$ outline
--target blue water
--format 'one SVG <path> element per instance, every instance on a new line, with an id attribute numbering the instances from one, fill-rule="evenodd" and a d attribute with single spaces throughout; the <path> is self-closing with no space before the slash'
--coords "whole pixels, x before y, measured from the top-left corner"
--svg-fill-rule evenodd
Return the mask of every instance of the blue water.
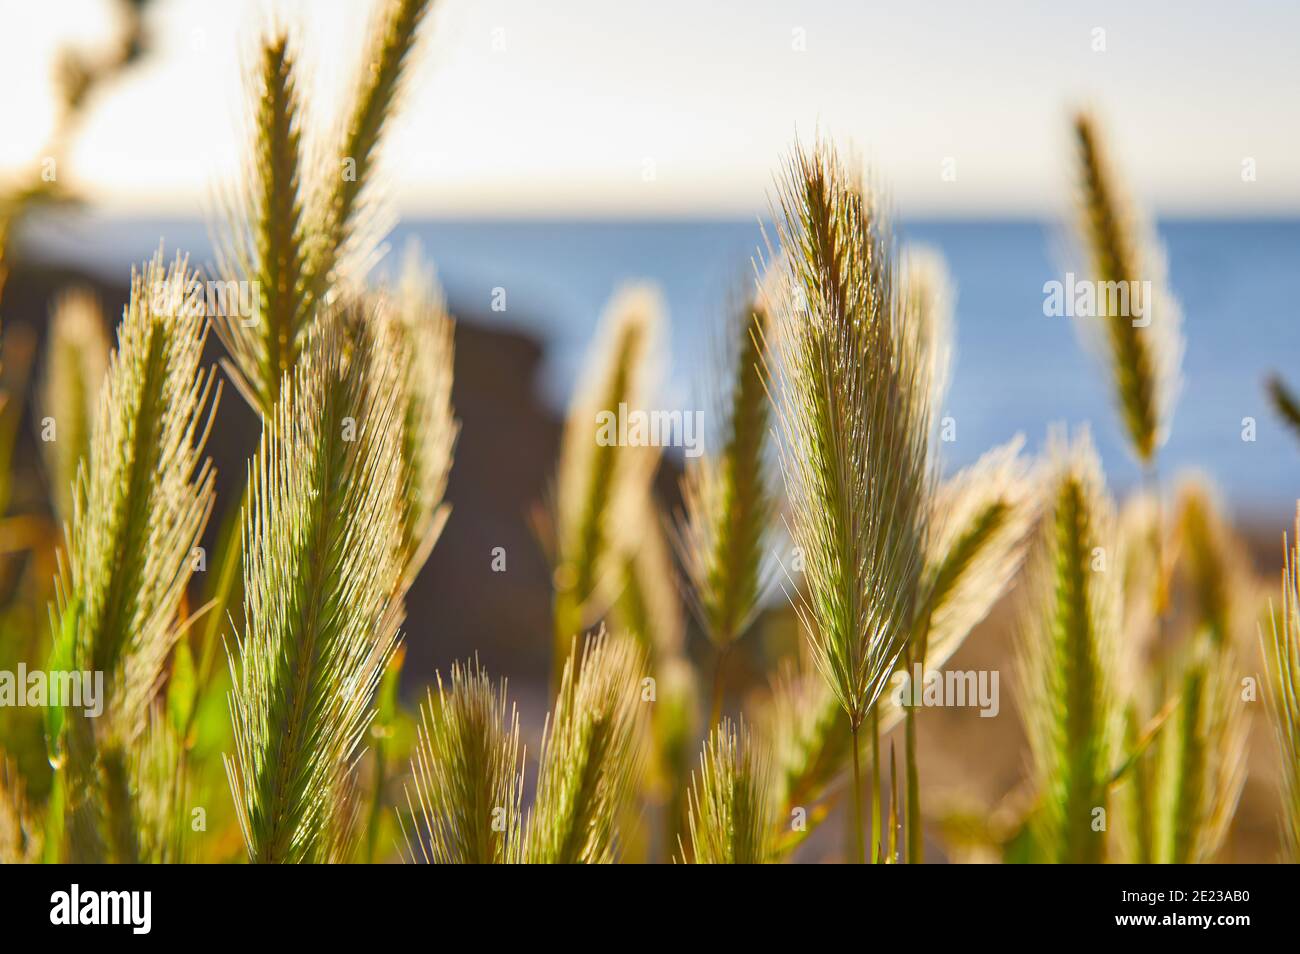
<path id="1" fill-rule="evenodd" d="M 764 243 L 758 222 L 481 222 L 413 221 L 398 228 L 389 244 L 398 251 L 415 235 L 436 264 L 454 305 L 492 321 L 537 335 L 550 347 L 542 385 L 545 399 L 560 405 L 575 379 L 605 300 L 624 281 L 646 279 L 660 286 L 670 315 L 669 367 L 661 406 L 690 407 L 723 311 L 743 294 L 752 278 L 752 259 Z M 1285 526 L 1299 492 L 1300 443 L 1277 423 L 1264 398 L 1261 381 L 1269 370 L 1280 370 L 1300 388 L 1300 220 L 1167 221 L 1159 230 L 1168 252 L 1171 285 L 1183 305 L 1186 342 L 1181 396 L 1160 465 L 1165 476 L 1196 467 L 1216 480 L 1237 513 Z M 1040 446 L 1051 422 L 1090 423 L 1111 481 L 1121 489 L 1138 479 L 1109 399 L 1110 387 L 1090 354 L 1083 350 L 1070 319 L 1043 316 L 1043 283 L 1063 276 L 1058 226 L 1034 222 L 904 222 L 903 237 L 939 248 L 958 284 L 956 358 L 950 395 L 942 411 L 957 421 L 957 441 L 943 446 L 947 469 L 967 465 L 989 447 L 1022 432 L 1032 448 Z M 111 271 L 146 256 L 162 234 L 204 261 L 210 254 L 206 230 L 193 222 L 104 221 L 45 225 L 36 242 L 51 254 Z M 490 310 L 494 288 L 506 289 L 506 311 Z M 1256 419 L 1256 441 L 1242 441 L 1242 419 Z"/>

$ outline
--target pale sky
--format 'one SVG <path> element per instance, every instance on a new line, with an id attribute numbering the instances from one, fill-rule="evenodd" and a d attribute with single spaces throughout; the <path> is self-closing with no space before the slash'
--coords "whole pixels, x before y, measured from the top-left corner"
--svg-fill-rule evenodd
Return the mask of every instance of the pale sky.
<path id="1" fill-rule="evenodd" d="M 1276 2 L 877 2 L 697 0 L 442 0 L 401 122 L 388 146 L 390 181 L 402 213 L 454 216 L 747 216 L 765 210 L 774 171 L 797 133 L 807 140 L 820 130 L 864 157 L 906 215 L 1044 214 L 1060 209 L 1067 185 L 1066 109 L 1082 101 L 1100 107 L 1126 175 L 1143 200 L 1163 213 L 1297 214 L 1300 205 L 1300 4 Z M 112 211 L 200 215 L 215 183 L 235 175 L 242 151 L 243 69 L 270 8 L 297 30 L 315 124 L 333 122 L 339 90 L 354 74 L 372 4 L 365 1 L 160 0 L 149 15 L 156 41 L 152 57 L 99 99 L 64 174 Z M 0 177 L 39 160 L 52 115 L 50 62 L 60 43 L 102 41 L 113 24 L 108 0 L 0 0 L 0 86 L 6 135 L 0 142 Z M 1246 159 L 1254 159 L 1256 182 L 1241 181 Z M 943 179 L 947 159 L 956 181 Z"/>

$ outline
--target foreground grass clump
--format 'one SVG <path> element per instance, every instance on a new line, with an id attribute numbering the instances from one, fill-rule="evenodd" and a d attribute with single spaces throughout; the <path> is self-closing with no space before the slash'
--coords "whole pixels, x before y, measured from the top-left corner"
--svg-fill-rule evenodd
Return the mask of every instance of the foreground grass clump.
<path id="1" fill-rule="evenodd" d="M 480 668 L 453 667 L 450 687 L 427 702 L 412 765 L 412 787 L 406 794 L 413 825 L 404 828 L 407 859 L 435 863 L 524 863 L 547 864 L 611 863 L 620 859 L 624 842 L 619 832 L 637 785 L 646 720 L 642 688 L 644 658 L 632 640 L 599 634 L 586 638 L 580 651 L 569 654 L 554 707 L 543 733 L 534 800 L 525 821 L 521 815 L 525 755 L 520 754 L 518 718 L 507 706 L 505 685 L 496 688 Z"/>

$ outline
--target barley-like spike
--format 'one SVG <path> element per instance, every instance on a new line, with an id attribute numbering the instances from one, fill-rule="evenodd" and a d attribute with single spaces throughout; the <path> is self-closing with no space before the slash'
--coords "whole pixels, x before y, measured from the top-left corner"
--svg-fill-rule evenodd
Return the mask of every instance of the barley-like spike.
<path id="1" fill-rule="evenodd" d="M 570 406 L 561 447 L 554 506 L 555 544 L 555 673 L 559 672 L 574 637 L 609 606 L 610 574 L 617 571 L 617 559 L 647 497 L 657 456 L 642 447 L 624 447 L 617 426 L 629 410 L 644 410 L 661 319 L 659 296 L 645 286 L 625 289 L 612 300 L 602 320 L 602 329 Z"/>
<path id="2" fill-rule="evenodd" d="M 325 301 L 331 288 L 337 283 L 340 262 L 350 257 L 362 265 L 370 263 L 380 236 L 363 227 L 363 197 L 368 185 L 375 180 L 376 159 L 385 130 L 400 98 L 405 74 L 420 33 L 420 27 L 433 4 L 433 0 L 386 0 L 376 21 L 336 155 L 324 173 L 320 194 L 314 205 L 314 236 L 308 247 L 306 300 L 309 311 Z"/>
<path id="3" fill-rule="evenodd" d="M 1170 725 L 1161 735 L 1158 757 L 1156 847 L 1156 862 L 1184 864 L 1212 862 L 1226 838 L 1245 778 L 1246 734 L 1249 728 L 1239 691 L 1233 651 L 1228 646 L 1196 646 L 1183 669 L 1178 703 Z"/>
<path id="4" fill-rule="evenodd" d="M 776 500 L 769 476 L 767 445 L 770 411 L 763 375 L 761 348 L 766 336 L 767 310 L 761 302 L 746 306 L 735 326 L 732 365 L 729 370 L 730 393 L 719 402 L 721 425 L 716 436 L 722 452 L 689 459 L 681 487 L 686 516 L 678 528 L 679 549 L 692 586 L 693 600 L 705 632 L 717 647 L 724 648 L 740 636 L 752 621 L 772 575 L 764 547 L 773 520 Z"/>
<path id="5" fill-rule="evenodd" d="M 68 566 L 60 581 L 59 623 L 77 601 L 75 656 L 79 668 L 102 671 L 111 684 L 122 737 L 131 738 L 144 728 L 148 705 L 177 634 L 177 611 L 192 570 L 191 555 L 211 512 L 214 474 L 208 462 L 199 460 L 215 406 L 214 374 L 201 372 L 199 364 L 205 339 L 202 309 L 185 297 L 195 277 L 181 258 L 165 269 L 160 252 L 132 281 L 132 290 L 100 393 L 89 454 L 78 483 L 68 540 Z"/>
<path id="6" fill-rule="evenodd" d="M 977 463 L 944 483 L 936 493 L 933 518 L 934 534 L 929 545 L 922 601 L 917 610 L 916 633 L 929 633 L 923 660 L 929 669 L 941 668 L 1009 587 L 1022 562 L 1037 509 L 1033 485 L 1017 439 L 986 454 Z M 774 681 L 769 698 L 753 712 L 757 729 L 774 751 L 778 802 L 788 809 L 820 800 L 844 769 L 850 750 L 849 730 L 837 716 L 841 708 L 834 694 L 819 685 L 816 676 L 798 665 L 785 667 Z M 884 692 L 877 701 L 881 733 L 889 733 L 905 715 L 892 692 Z"/>
<path id="7" fill-rule="evenodd" d="M 701 755 L 699 774 L 694 778 L 690 797 L 689 830 L 692 849 L 690 859 L 695 864 L 765 864 L 777 861 L 776 819 L 773 813 L 771 767 L 768 755 L 746 727 L 725 719 L 708 737 Z"/>
<path id="8" fill-rule="evenodd" d="M 1139 864 L 1151 864 L 1156 856 L 1155 841 L 1157 785 L 1155 759 L 1148 753 L 1142 753 L 1135 760 L 1121 791 L 1125 806 L 1128 861 Z M 1125 712 L 1125 753 L 1137 753 L 1142 727 L 1136 702 L 1130 702 Z"/>
<path id="9" fill-rule="evenodd" d="M 568 653 L 555 706 L 543 736 L 536 796 L 526 827 L 523 856 L 528 863 L 612 863 L 620 856 L 617 823 L 633 793 L 641 766 L 646 706 L 641 701 L 644 656 L 628 638 L 602 635 L 587 638 L 581 654 Z"/>
<path id="10" fill-rule="evenodd" d="M 519 859 L 523 770 L 517 711 L 507 704 L 506 686 L 494 687 L 486 672 L 475 664 L 453 666 L 447 688 L 439 675 L 436 697 L 431 691 L 421 713 L 411 765 L 412 783 L 407 792 L 407 804 L 418 829 L 407 835 L 406 852 L 409 860 L 441 864 L 467 863 L 472 864 L 505 863 Z"/>
<path id="11" fill-rule="evenodd" d="M 1185 562 L 1198 623 L 1206 629 L 1214 646 L 1223 647 L 1235 641 L 1245 628 L 1244 621 L 1252 614 L 1254 582 L 1249 571 L 1249 555 L 1223 519 L 1221 506 L 1217 503 L 1208 483 L 1203 478 L 1190 477 L 1183 479 L 1178 496 L 1178 550 Z"/>
<path id="12" fill-rule="evenodd" d="M 284 375 L 295 366 L 312 313 L 307 301 L 305 270 L 306 236 L 303 219 L 301 111 L 294 60 L 286 33 L 270 35 L 263 41 L 252 95 L 255 101 L 254 145 L 246 178 L 250 184 L 231 217 L 231 234 L 223 249 L 223 271 L 228 282 L 241 281 L 252 283 L 256 314 L 243 316 L 238 308 L 222 308 L 213 318 L 213 325 L 231 357 L 226 369 L 252 406 L 268 417 L 273 412 Z"/>
<path id="13" fill-rule="evenodd" d="M 1100 324 L 1122 418 L 1137 459 L 1146 467 L 1152 466 L 1157 450 L 1167 437 L 1178 389 L 1183 346 L 1179 305 L 1166 288 L 1163 253 L 1127 198 L 1107 156 L 1095 119 L 1086 112 L 1074 116 L 1074 132 L 1078 153 L 1080 183 L 1079 230 L 1091 263 L 1091 277 L 1097 283 L 1098 318 L 1081 318 L 1082 327 L 1091 330 Z M 1110 288 L 1124 291 L 1133 314 L 1110 314 L 1107 301 Z M 1146 281 L 1151 291 L 1144 302 L 1145 313 L 1139 318 L 1132 307 L 1132 290 Z"/>
<path id="14" fill-rule="evenodd" d="M 1033 483 L 1025 460 L 1020 455 L 1022 440 L 1018 438 L 987 453 L 975 464 L 939 486 L 932 519 L 935 529 L 928 548 L 923 603 L 918 613 L 918 627 L 926 633 L 923 643 L 928 659 L 941 666 L 1006 591 L 1022 563 L 1037 510 Z"/>
<path id="15" fill-rule="evenodd" d="M 324 313 L 309 332 L 307 346 L 263 432 L 261 447 L 250 469 L 250 497 L 244 520 L 245 630 L 231 659 L 235 754 L 225 761 L 250 859 L 259 862 L 318 861 L 337 856 L 334 834 L 347 828 L 338 824 L 356 753 L 371 714 L 373 693 L 396 641 L 402 607 L 397 596 L 404 563 L 395 542 L 401 533 L 399 370 L 391 327 L 385 322 L 353 322 L 350 336 L 340 315 Z"/>
<path id="16" fill-rule="evenodd" d="M 1206 480 L 1192 477 L 1183 480 L 1178 496 L 1177 523 L 1179 566 L 1184 570 L 1193 605 L 1195 630 L 1190 644 L 1182 649 L 1173 672 L 1178 693 L 1172 716 L 1157 741 L 1155 751 L 1147 760 L 1153 764 L 1151 853 L 1154 861 L 1172 863 L 1199 863 L 1213 860 L 1227 835 L 1245 777 L 1246 710 L 1237 687 L 1235 644 L 1252 612 L 1254 584 L 1245 550 L 1227 526 Z"/>
<path id="17" fill-rule="evenodd" d="M 934 476 L 929 457 L 930 395 L 919 385 L 929 379 L 922 337 L 905 322 L 908 311 L 897 292 L 892 242 L 870 193 L 847 172 L 829 146 L 797 153 L 788 168 L 779 199 L 784 270 L 776 294 L 774 345 L 767 357 L 781 432 L 780 457 L 793 516 L 793 535 L 803 554 L 808 595 L 795 603 L 818 664 L 853 726 L 859 725 L 883 691 L 908 638 L 921 580 Z"/>
<path id="18" fill-rule="evenodd" d="M 625 539 L 619 541 L 624 552 L 620 554 L 622 573 L 618 583 L 618 596 L 612 608 L 612 615 L 620 631 L 632 637 L 640 646 L 652 668 L 657 668 L 659 663 L 682 658 L 685 645 L 685 623 L 678 578 L 664 529 L 664 521 L 655 500 L 646 495 L 639 507 L 630 502 L 623 513 L 631 525 Z"/>
<path id="19" fill-rule="evenodd" d="M 1105 832 L 1094 827 L 1099 812 L 1107 809 L 1107 784 L 1118 763 L 1118 748 L 1122 731 L 1118 660 L 1119 591 L 1112 516 L 1095 452 L 1085 431 L 1069 448 L 1054 436 L 1052 449 L 1053 471 L 1046 487 L 1046 507 L 1031 573 L 1031 587 L 1020 634 L 1020 681 L 1025 702 L 1022 715 L 1030 741 L 1041 806 L 1035 817 L 1037 840 L 1047 860 L 1065 862 L 1098 862 L 1106 856 Z"/>
<path id="20" fill-rule="evenodd" d="M 167 269 L 160 253 L 133 277 L 131 294 L 99 395 L 89 450 L 79 472 L 67 534 L 67 559 L 59 574 L 52 622 L 56 643 L 68 638 L 72 669 L 104 673 L 103 716 L 93 723 L 72 709 L 67 727 L 72 860 L 138 860 L 129 759 L 132 747 L 146 727 L 150 703 L 157 690 L 167 657 L 182 629 L 177 615 L 193 568 L 192 555 L 212 510 L 214 473 L 201 455 L 216 403 L 214 373 L 199 370 L 205 335 L 202 308 L 188 295 L 195 277 L 180 257 Z"/>

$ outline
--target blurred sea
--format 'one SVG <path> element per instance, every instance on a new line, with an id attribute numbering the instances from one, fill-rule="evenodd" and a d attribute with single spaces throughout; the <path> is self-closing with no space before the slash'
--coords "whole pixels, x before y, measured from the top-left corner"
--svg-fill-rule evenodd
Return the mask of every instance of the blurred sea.
<path id="1" fill-rule="evenodd" d="M 542 396 L 558 407 L 572 387 L 605 300 L 624 281 L 645 279 L 660 286 L 670 315 L 669 364 L 661 407 L 690 408 L 709 367 L 721 314 L 744 295 L 753 277 L 752 257 L 765 243 L 759 221 L 407 221 L 389 238 L 391 252 L 378 271 L 396 270 L 408 238 L 418 238 L 460 312 L 536 336 L 549 348 Z M 1261 386 L 1266 372 L 1277 369 L 1300 388 L 1300 219 L 1161 222 L 1173 290 L 1183 305 L 1186 342 L 1183 388 L 1160 468 L 1165 478 L 1193 466 L 1212 476 L 1239 517 L 1282 529 L 1289 526 L 1299 489 L 1300 443 L 1276 421 Z M 956 419 L 957 441 L 943 445 L 947 470 L 971 463 L 986 449 L 1023 432 L 1031 449 L 1040 447 L 1051 422 L 1090 423 L 1112 484 L 1123 490 L 1139 478 L 1109 399 L 1109 385 L 1079 341 L 1072 319 L 1043 316 L 1043 284 L 1067 271 L 1058 225 L 1029 221 L 922 221 L 903 224 L 900 237 L 938 248 L 946 258 L 957 285 L 956 352 L 951 391 L 941 413 Z M 39 222 L 29 235 L 35 253 L 120 278 L 129 264 L 147 257 L 161 238 L 203 263 L 212 259 L 207 228 L 194 221 L 78 217 Z M 1257 421 L 1255 442 L 1242 441 L 1243 417 Z M 494 289 L 505 289 L 505 311 L 492 311 Z"/>

